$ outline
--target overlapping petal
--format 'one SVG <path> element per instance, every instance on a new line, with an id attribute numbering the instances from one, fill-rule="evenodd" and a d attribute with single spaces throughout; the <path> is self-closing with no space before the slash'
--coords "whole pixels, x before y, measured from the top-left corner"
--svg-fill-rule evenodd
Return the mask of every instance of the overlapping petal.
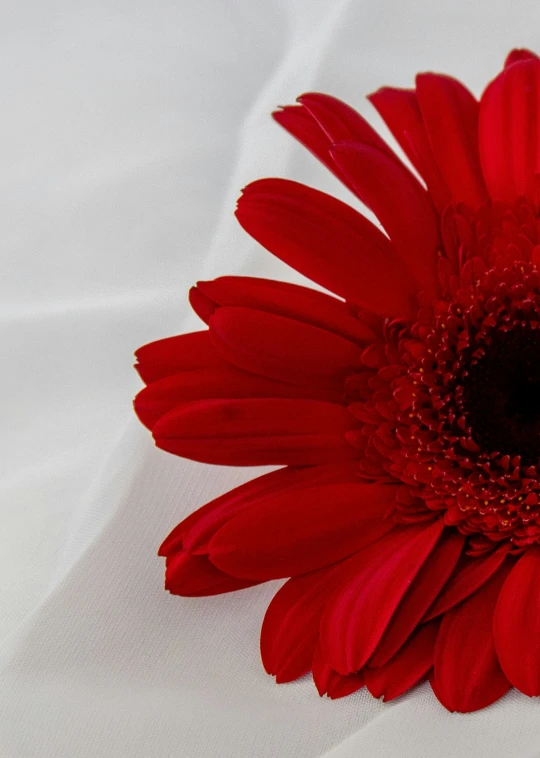
<path id="1" fill-rule="evenodd" d="M 352 462 L 340 463 L 307 468 L 285 467 L 260 476 L 222 495 L 196 510 L 178 524 L 161 545 L 158 555 L 167 556 L 183 548 L 194 553 L 208 553 L 210 541 L 216 532 L 231 519 L 246 510 L 283 491 L 291 493 L 302 489 L 320 485 L 354 483 L 358 481 L 357 463 Z"/>
<path id="2" fill-rule="evenodd" d="M 505 60 L 504 64 L 504 68 L 508 67 L 519 61 L 531 59 L 537 59 L 538 61 L 538 56 L 533 52 L 529 50 L 524 48 L 514 49 L 510 52 Z"/>
<path id="3" fill-rule="evenodd" d="M 349 139 L 359 143 L 373 146 L 391 156 L 394 160 L 398 160 L 391 150 L 364 118 L 351 107 L 334 97 L 319 93 L 306 93 L 297 99 L 298 105 L 284 107 L 272 114 L 276 121 L 288 131 L 309 150 L 355 194 L 355 188 L 337 165 L 328 150 L 335 142 Z"/>
<path id="4" fill-rule="evenodd" d="M 369 96 L 369 100 L 377 110 L 409 159 L 424 180 L 430 195 L 439 211 L 443 210 L 451 201 L 451 194 L 437 164 L 431 147 L 416 93 L 412 90 L 384 87 Z"/>
<path id="5" fill-rule="evenodd" d="M 395 503 L 396 486 L 359 483 L 322 484 L 291 492 L 286 491 L 267 499 L 255 509 L 246 510 L 230 521 L 216 533 L 209 546 L 210 559 L 216 566 L 230 575 L 252 579 L 265 580 L 298 575 L 335 563 L 369 545 L 392 529 L 394 523 L 391 518 L 386 518 Z"/>
<path id="6" fill-rule="evenodd" d="M 424 620 L 428 620 L 444 613 L 473 594 L 487 582 L 505 561 L 509 550 L 508 545 L 504 544 L 484 557 L 466 558 L 460 563 L 426 614 Z"/>
<path id="7" fill-rule="evenodd" d="M 260 645 L 262 661 L 266 671 L 275 676 L 278 682 L 292 681 L 310 671 L 319 635 L 320 618 L 327 600 L 335 586 L 339 570 L 324 568 L 314 572 L 288 580 L 276 594 L 268 607 L 262 624 Z"/>
<path id="8" fill-rule="evenodd" d="M 495 647 L 493 632 L 493 624 L 495 608 L 500 591 L 508 572 L 508 565 L 504 564 L 476 593 L 444 614 L 436 644 L 432 687 L 439 700 L 449 711 L 470 712 L 483 708 L 501 698 L 511 686 L 500 666 Z"/>
<path id="9" fill-rule="evenodd" d="M 355 459 L 359 454 L 346 441 L 346 433 L 354 428 L 354 419 L 347 409 L 338 404 L 316 400 L 280 398 L 249 398 L 245 399 L 219 399 L 201 400 L 177 407 L 162 417 L 152 429 L 156 445 L 164 450 L 186 458 L 214 464 L 243 466 L 256 465 L 313 465 Z"/>
<path id="10" fill-rule="evenodd" d="M 222 368 L 226 363 L 215 348 L 208 330 L 174 336 L 153 342 L 139 348 L 135 353 L 137 361 L 135 367 L 146 384 L 156 381 L 180 372 L 195 369 L 209 369 Z"/>
<path id="11" fill-rule="evenodd" d="M 317 646 L 313 657 L 312 666 L 312 673 L 314 682 L 318 692 L 321 697 L 326 694 L 331 699 L 336 699 L 350 695 L 360 689 L 364 686 L 364 676 L 359 672 L 347 675 L 342 675 L 330 668 L 324 657 L 320 646 Z"/>
<path id="12" fill-rule="evenodd" d="M 257 181 L 247 186 L 238 202 L 236 214 L 240 223 L 247 232 L 277 257 L 310 279 L 338 295 L 380 315 L 410 316 L 415 313 L 415 300 L 419 287 L 412 275 L 398 256 L 393 245 L 378 229 L 350 207 L 326 194 L 288 180 L 268 179 Z"/>
<path id="13" fill-rule="evenodd" d="M 367 688 L 374 697 L 378 698 L 382 697 L 385 702 L 392 700 L 409 690 L 425 677 L 433 666 L 435 645 L 438 632 L 438 622 L 432 621 L 417 628 L 402 648 L 385 664 L 377 668 L 369 666 L 363 670 L 363 677 Z"/>
<path id="14" fill-rule="evenodd" d="M 442 522 L 438 521 L 429 526 L 411 527 L 403 532 L 394 531 L 377 543 L 372 552 L 368 549 L 351 559 L 348 564 L 349 576 L 326 607 L 321 622 L 321 646 L 326 659 L 333 669 L 344 675 L 360 670 L 368 662 L 406 591 L 435 546 L 443 530 Z"/>
<path id="15" fill-rule="evenodd" d="M 171 593 L 187 596 L 211 595 L 243 588 L 259 582 L 243 578 L 239 578 L 228 575 L 216 567 L 209 559 L 210 543 L 215 534 L 232 519 L 245 511 L 259 507 L 265 499 L 274 498 L 279 492 L 293 493 L 317 486 L 338 485 L 356 483 L 358 479 L 357 466 L 353 463 L 341 463 L 336 465 L 320 466 L 307 469 L 286 467 L 261 476 L 230 491 L 201 507 L 176 526 L 160 546 L 159 555 L 166 557 L 166 587 Z"/>
<path id="16" fill-rule="evenodd" d="M 480 153 L 483 173 L 491 197 L 498 201 L 513 203 L 521 196 L 526 197 L 538 211 L 540 204 L 538 176 L 540 170 L 540 61 L 537 57 L 515 56 L 516 61 L 505 68 L 487 88 L 481 98 L 479 128 Z"/>
<path id="17" fill-rule="evenodd" d="M 427 73 L 418 75 L 416 81 L 416 93 L 423 120 L 434 156 L 444 180 L 450 191 L 454 202 L 462 202 L 475 210 L 488 199 L 480 164 L 478 141 L 478 119 L 479 105 L 471 93 L 458 81 L 450 77 L 438 74 Z"/>
<path id="18" fill-rule="evenodd" d="M 138 417 L 145 426 L 152 430 L 160 419 L 172 410 L 187 403 L 204 399 L 280 398 L 306 398 L 338 403 L 342 402 L 344 392 L 336 387 L 332 389 L 330 381 L 326 385 L 313 382 L 306 386 L 276 381 L 240 370 L 224 363 L 223 367 L 212 369 L 205 368 L 181 372 L 153 382 L 139 392 L 134 401 L 134 407 Z"/>
<path id="19" fill-rule="evenodd" d="M 376 148 L 362 145 L 350 141 L 335 144 L 331 149 L 332 156 L 341 170 L 355 188 L 362 201 L 374 212 L 394 244 L 400 257 L 428 297 L 435 298 L 439 290 L 439 285 L 436 271 L 437 253 L 439 246 L 439 222 L 428 194 L 410 172 Z"/>
<path id="20" fill-rule="evenodd" d="M 527 695 L 534 696 L 540 695 L 540 546 L 533 546 L 521 557 L 513 568 L 505 582 L 499 595 L 495 611 L 494 626 L 495 644 L 499 661 L 504 672 L 512 685 Z"/>
<path id="21" fill-rule="evenodd" d="M 463 536 L 457 533 L 449 533 L 438 542 L 413 581 L 397 608 L 380 641 L 370 661 L 370 665 L 379 667 L 384 665 L 396 654 L 412 635 L 422 620 L 425 613 L 446 583 L 452 572 L 462 552 L 465 540 Z"/>
<path id="22" fill-rule="evenodd" d="M 243 589 L 258 583 L 258 582 L 229 576 L 218 569 L 210 562 L 207 555 L 197 555 L 180 551 L 166 557 L 165 582 L 165 587 L 170 593 L 188 597 L 210 596 Z"/>
<path id="23" fill-rule="evenodd" d="M 221 307 L 209 318 L 210 331 L 218 350 L 227 361 L 244 370 L 280 381 L 303 385 L 308 388 L 313 385 L 343 390 L 345 376 L 365 368 L 362 362 L 363 347 L 324 329 L 289 318 L 248 308 L 232 307 Z"/>
<path id="24" fill-rule="evenodd" d="M 376 338 L 376 334 L 370 326 L 358 317 L 358 313 L 341 300 L 319 291 L 294 284 L 259 278 L 238 276 L 224 276 L 211 281 L 200 282 L 189 292 L 192 303 L 195 292 L 197 299 L 196 311 L 207 324 L 211 315 L 221 306 L 234 306 L 252 309 L 290 318 L 325 330 L 360 343 L 370 343 Z"/>
<path id="25" fill-rule="evenodd" d="M 322 93 L 306 93 L 298 97 L 298 102 L 308 111 L 328 138 L 329 142 L 333 143 L 350 140 L 364 145 L 373 147 L 385 153 L 393 160 L 397 160 L 396 156 L 385 142 L 364 118 L 350 106 L 336 98 Z"/>

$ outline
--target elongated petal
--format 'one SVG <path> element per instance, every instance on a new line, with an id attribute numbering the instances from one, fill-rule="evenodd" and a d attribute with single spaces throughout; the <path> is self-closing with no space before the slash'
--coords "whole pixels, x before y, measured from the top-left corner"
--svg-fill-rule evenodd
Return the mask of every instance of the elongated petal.
<path id="1" fill-rule="evenodd" d="M 207 556 L 196 556 L 182 552 L 168 557 L 166 561 L 165 587 L 170 593 L 187 597 L 209 596 L 243 589 L 258 583 L 248 580 L 243 580 L 228 576 L 220 571 L 209 561 Z"/>
<path id="2" fill-rule="evenodd" d="M 324 386 L 288 384 L 248 373 L 229 365 L 222 368 L 193 370 L 173 375 L 147 385 L 135 398 L 134 407 L 140 421 L 150 429 L 168 412 L 184 403 L 205 399 L 220 398 L 237 399 L 246 398 L 307 398 L 339 403 L 343 398 L 343 391 Z"/>
<path id="3" fill-rule="evenodd" d="M 448 611 L 443 617 L 436 644 L 432 687 L 438 699 L 449 711 L 470 712 L 487 706 L 499 699 L 510 688 L 510 684 L 504 675 L 497 659 L 493 636 L 493 620 L 496 602 L 507 572 L 506 567 L 502 568 L 475 593 L 459 605 Z"/>
<path id="4" fill-rule="evenodd" d="M 523 195 L 538 207 L 538 183 L 537 176 L 540 171 L 540 61 L 535 58 L 529 58 L 510 65 L 488 86 L 481 98 L 479 132 L 482 167 L 488 189 L 493 199 L 511 203 Z"/>
<path id="5" fill-rule="evenodd" d="M 344 139 L 352 139 L 361 143 L 374 146 L 398 160 L 395 155 L 363 117 L 348 105 L 331 96 L 318 93 L 308 93 L 298 98 L 299 105 L 283 107 L 272 114 L 275 120 L 311 152 L 355 194 L 354 188 L 330 156 L 329 149 L 334 142 Z"/>
<path id="6" fill-rule="evenodd" d="M 333 587 L 331 577 L 335 569 L 323 569 L 318 571 L 291 579 L 284 584 L 272 600 L 267 610 L 262 624 L 260 645 L 263 664 L 268 673 L 275 676 L 278 682 L 291 681 L 305 674 L 311 669 L 313 657 L 319 634 L 319 625 L 321 613 Z"/>
<path id="7" fill-rule="evenodd" d="M 526 551 L 513 568 L 505 582 L 500 593 L 495 611 L 494 626 L 495 644 L 499 661 L 504 672 L 512 685 L 527 695 L 532 696 L 540 695 L 540 546 L 533 546 Z"/>
<path id="8" fill-rule="evenodd" d="M 490 579 L 492 575 L 496 572 L 505 560 L 508 553 L 508 545 L 503 545 L 485 557 L 476 557 L 462 561 L 424 617 L 425 621 L 440 615 L 456 605 L 471 595 Z"/>
<path id="9" fill-rule="evenodd" d="M 425 527 L 409 527 L 402 533 L 391 533 L 374 546 L 350 560 L 350 577 L 327 605 L 321 623 L 321 643 L 324 654 L 330 666 L 341 674 L 348 674 L 360 670 L 372 655 L 400 601 L 434 547 L 442 532 L 443 524 L 439 521 Z M 369 554 L 376 549 L 378 554 Z"/>
<path id="10" fill-rule="evenodd" d="M 355 673 L 344 676 L 331 669 L 324 658 L 321 647 L 318 645 L 315 650 L 312 665 L 312 673 L 314 682 L 318 692 L 321 697 L 326 694 L 331 699 L 335 699 L 347 696 L 360 689 L 364 686 L 364 678 L 361 673 Z"/>
<path id="11" fill-rule="evenodd" d="M 351 140 L 369 146 L 374 147 L 383 152 L 397 162 L 397 157 L 386 143 L 362 116 L 350 106 L 336 98 L 327 94 L 310 92 L 304 94 L 297 98 L 298 102 L 302 104 L 316 121 L 328 138 L 330 143 Z"/>
<path id="12" fill-rule="evenodd" d="M 221 570 L 234 576 L 262 580 L 293 576 L 311 571 L 336 562 L 356 552 L 388 532 L 394 525 L 393 520 L 383 518 L 395 502 L 396 488 L 390 485 L 351 483 L 322 485 L 292 492 L 287 491 L 265 500 L 254 509 L 246 510 L 223 526 L 210 542 L 210 559 Z"/>
<path id="13" fill-rule="evenodd" d="M 362 361 L 363 347 L 329 331 L 292 319 L 247 308 L 231 307 L 221 307 L 210 319 L 210 328 L 218 350 L 227 361 L 246 371 L 276 380 L 309 387 L 311 385 L 333 388 L 338 390 L 343 388 L 346 376 L 365 367 Z"/>
<path id="14" fill-rule="evenodd" d="M 285 490 L 289 492 L 322 484 L 337 483 L 355 483 L 358 479 L 358 464 L 353 461 L 335 464 L 301 468 L 287 467 L 265 474 L 243 484 L 206 504 L 185 518 L 169 535 L 161 545 L 159 555 L 166 556 L 184 548 L 195 553 L 208 553 L 209 542 L 219 528 L 232 518 L 247 509 L 255 506 L 263 500 Z"/>
<path id="15" fill-rule="evenodd" d="M 429 193 L 439 210 L 444 209 L 451 200 L 451 195 L 434 158 L 425 127 L 415 91 L 385 87 L 367 97 L 377 110 L 405 153 L 426 183 Z"/>
<path id="16" fill-rule="evenodd" d="M 355 192 L 330 156 L 329 149 L 331 142 L 310 113 L 303 105 L 287 105 L 272 113 L 273 118 L 317 158 L 341 181 L 353 192 Z"/>
<path id="17" fill-rule="evenodd" d="M 416 77 L 416 90 L 421 112 L 433 153 L 446 184 L 449 188 L 455 202 L 462 202 L 473 208 L 478 207 L 488 199 L 480 165 L 478 141 L 478 119 L 479 105 L 471 93 L 458 81 L 448 76 L 426 73 Z"/>
<path id="18" fill-rule="evenodd" d="M 294 284 L 252 277 L 226 276 L 211 281 L 199 282 L 194 290 L 198 291 L 206 300 L 206 322 L 219 306 L 240 306 L 288 317 L 321 328 L 352 340 L 363 342 L 372 342 L 375 336 L 374 331 L 357 317 L 346 303 L 322 292 Z"/>
<path id="19" fill-rule="evenodd" d="M 136 352 L 137 363 L 135 367 L 138 371 L 143 381 L 147 384 L 180 372 L 194 369 L 222 367 L 226 364 L 224 360 L 217 352 L 214 346 L 208 330 L 196 332 L 175 336 L 159 340 L 140 347 Z"/>
<path id="20" fill-rule="evenodd" d="M 226 465 L 313 465 L 354 459 L 358 453 L 345 441 L 345 434 L 354 427 L 354 419 L 344 406 L 320 401 L 280 399 L 220 400 L 203 400 L 182 406 L 166 414 L 154 427 L 153 434 L 157 446 L 171 453 L 202 462 Z"/>
<path id="21" fill-rule="evenodd" d="M 504 65 L 504 69 L 515 63 L 521 61 L 530 59 L 534 59 L 538 60 L 538 56 L 534 53 L 527 49 L 524 48 L 520 49 L 513 49 L 508 55 L 505 60 Z"/>
<path id="22" fill-rule="evenodd" d="M 278 179 L 256 181 L 248 186 L 239 200 L 236 215 L 243 228 L 261 244 L 283 261 L 325 288 L 380 315 L 411 316 L 416 312 L 415 299 L 418 286 L 399 259 L 392 244 L 377 228 L 351 208 L 326 194 L 294 182 Z"/>
<path id="23" fill-rule="evenodd" d="M 433 621 L 419 627 L 406 643 L 393 658 L 383 666 L 376 668 L 368 667 L 363 670 L 363 674 L 367 688 L 374 697 L 381 698 L 387 702 L 403 694 L 424 678 L 433 665 L 435 645 L 439 626 L 438 622 Z"/>
<path id="24" fill-rule="evenodd" d="M 370 666 L 381 666 L 387 663 L 405 643 L 420 623 L 427 610 L 432 604 L 451 574 L 463 549 L 464 537 L 456 532 L 451 532 L 438 542 L 433 551 L 427 559 L 402 600 L 392 618 L 374 654 L 370 660 Z"/>
<path id="25" fill-rule="evenodd" d="M 436 271 L 437 255 L 439 244 L 439 222 L 428 195 L 411 173 L 377 149 L 352 142 L 343 142 L 333 146 L 331 153 L 336 163 L 355 187 L 360 198 L 374 212 L 396 247 L 401 258 L 428 296 L 435 297 L 438 291 L 438 283 Z"/>

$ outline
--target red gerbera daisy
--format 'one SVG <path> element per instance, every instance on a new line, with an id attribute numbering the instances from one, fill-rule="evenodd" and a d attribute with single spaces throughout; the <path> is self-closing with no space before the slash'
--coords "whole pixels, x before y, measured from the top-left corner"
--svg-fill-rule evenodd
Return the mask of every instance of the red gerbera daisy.
<path id="1" fill-rule="evenodd" d="M 357 112 L 328 95 L 310 93 L 274 114 L 275 119 L 319 158 L 378 217 L 384 233 L 350 207 L 324 193 L 285 179 L 262 179 L 246 187 L 235 212 L 243 228 L 273 254 L 338 297 L 299 286 L 250 277 L 225 277 L 199 284 L 191 291 L 190 302 L 209 329 L 153 342 L 137 351 L 139 373 L 147 386 L 135 399 L 136 412 L 162 450 L 210 464 L 283 466 L 203 506 L 175 528 L 159 550 L 166 559 L 166 589 L 182 596 L 201 596 L 237 590 L 272 579 L 289 578 L 271 602 L 262 625 L 261 648 L 264 667 L 282 683 L 311 672 L 320 693 L 339 698 L 365 685 L 374 696 L 391 700 L 428 676 L 439 701 L 449 710 L 472 711 L 491 704 L 513 686 L 530 696 L 540 692 L 540 59 L 520 49 L 509 54 L 504 69 L 485 90 L 479 104 L 464 86 L 447 75 L 419 74 L 414 91 L 384 88 L 369 97 L 422 180 L 418 180 Z"/>

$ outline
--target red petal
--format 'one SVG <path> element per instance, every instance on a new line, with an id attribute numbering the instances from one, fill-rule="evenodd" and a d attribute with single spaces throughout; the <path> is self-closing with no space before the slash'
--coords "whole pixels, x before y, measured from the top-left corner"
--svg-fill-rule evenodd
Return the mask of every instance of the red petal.
<path id="1" fill-rule="evenodd" d="M 368 98 L 377 110 L 413 165 L 418 171 L 426 183 L 430 195 L 440 210 L 446 207 L 451 200 L 450 192 L 443 179 L 432 152 L 415 91 L 385 87 L 372 94 Z"/>
<path id="2" fill-rule="evenodd" d="M 438 294 L 436 266 L 439 241 L 438 220 L 428 195 L 411 173 L 379 150 L 352 142 L 335 144 L 331 150 L 331 154 L 338 165 L 356 189 L 360 198 L 375 214 L 395 245 L 401 258 L 430 298 Z"/>
<path id="3" fill-rule="evenodd" d="M 316 646 L 312 664 L 312 671 L 314 682 L 318 692 L 321 697 L 325 694 L 331 699 L 335 699 L 347 696 L 363 687 L 364 681 L 362 674 L 356 673 L 344 676 L 330 668 L 324 658 L 320 646 Z"/>
<path id="4" fill-rule="evenodd" d="M 425 126 L 436 161 L 455 202 L 462 202 L 474 208 L 488 200 L 480 165 L 478 142 L 478 103 L 470 92 L 458 81 L 448 76 L 428 73 L 418 75 L 416 82 L 416 91 Z"/>
<path id="5" fill-rule="evenodd" d="M 303 105 L 317 122 L 328 138 L 329 143 L 333 143 L 350 140 L 374 147 L 383 152 L 397 162 L 397 157 L 386 143 L 362 116 L 350 106 L 336 98 L 326 94 L 318 93 L 306 93 L 296 99 Z"/>
<path id="6" fill-rule="evenodd" d="M 330 157 L 328 150 L 331 143 L 327 136 L 303 105 L 296 106 L 285 106 L 272 113 L 273 118 L 327 167 L 341 181 L 348 187 L 348 182 Z"/>
<path id="7" fill-rule="evenodd" d="M 312 661 L 319 633 L 320 616 L 333 585 L 331 578 L 335 573 L 335 569 L 323 569 L 316 572 L 291 579 L 284 584 L 272 600 L 266 612 L 261 630 L 261 657 L 266 671 L 271 675 L 275 675 L 278 682 L 291 681 L 305 674 L 311 669 Z"/>
<path id="8" fill-rule="evenodd" d="M 397 256 L 393 247 L 386 237 L 369 222 L 350 207 L 326 194 L 291 181 L 280 179 L 268 179 L 255 182 L 248 186 L 239 200 L 236 215 L 243 228 L 261 244 L 280 259 L 317 283 L 341 296 L 383 316 L 411 316 L 417 312 L 414 304 L 417 286 Z"/>
<path id="9" fill-rule="evenodd" d="M 480 152 L 485 179 L 491 198 L 512 204 L 520 196 L 525 196 L 538 207 L 537 176 L 540 170 L 540 61 L 536 58 L 530 58 L 513 64 L 504 70 L 486 89 L 481 99 L 479 131 L 480 137 Z"/>
<path id="10" fill-rule="evenodd" d="M 209 502 L 184 519 L 170 534 L 160 547 L 159 555 L 166 556 L 182 549 L 197 553 L 207 553 L 209 543 L 216 531 L 231 519 L 246 509 L 253 507 L 266 498 L 271 497 L 284 490 L 291 492 L 297 489 L 335 482 L 354 482 L 358 480 L 358 464 L 353 462 L 322 466 L 299 468 L 287 467 L 265 474 L 242 485 Z"/>
<path id="11" fill-rule="evenodd" d="M 354 315 L 347 304 L 322 292 L 294 284 L 250 277 L 226 276 L 211 281 L 199 282 L 196 288 L 207 301 L 211 300 L 207 321 L 218 306 L 238 306 L 251 308 L 291 318 L 320 327 L 349 339 L 364 342 L 373 342 L 374 332 Z"/>
<path id="12" fill-rule="evenodd" d="M 166 558 L 165 589 L 174 594 L 189 597 L 209 596 L 239 590 L 257 584 L 256 582 L 234 578 L 222 573 L 209 561 L 207 556 L 196 556 L 182 552 Z"/>
<path id="13" fill-rule="evenodd" d="M 170 376 L 152 383 L 139 392 L 134 401 L 134 408 L 141 422 L 150 429 L 167 413 L 183 403 L 204 399 L 260 397 L 309 398 L 339 403 L 343 398 L 343 390 L 312 386 L 297 386 L 276 381 L 244 372 L 231 366 L 222 368 L 193 370 Z"/>
<path id="14" fill-rule="evenodd" d="M 397 159 L 390 149 L 366 121 L 348 105 L 330 96 L 316 93 L 309 93 L 298 98 L 300 106 L 286 106 L 272 114 L 275 120 L 309 150 L 354 193 L 354 189 L 332 159 L 328 151 L 331 144 L 342 139 L 351 139 L 375 146 Z"/>
<path id="15" fill-rule="evenodd" d="M 263 580 L 299 575 L 339 561 L 378 539 L 394 526 L 393 520 L 383 518 L 395 501 L 396 488 L 389 485 L 351 483 L 322 485 L 292 492 L 286 491 L 266 500 L 255 508 L 244 511 L 223 526 L 210 542 L 210 558 L 219 569 L 234 576 Z"/>
<path id="16" fill-rule="evenodd" d="M 495 644 L 499 661 L 504 672 L 514 687 L 530 696 L 540 695 L 540 546 L 533 546 L 526 551 L 511 571 L 500 593 L 495 612 L 494 623 Z"/>
<path id="17" fill-rule="evenodd" d="M 419 627 L 407 642 L 391 660 L 380 668 L 365 668 L 363 672 L 367 688 L 374 697 L 378 698 L 382 697 L 387 702 L 403 694 L 417 684 L 427 673 L 433 665 L 434 651 L 439 626 L 438 622 L 430 622 Z"/>
<path id="18" fill-rule="evenodd" d="M 343 390 L 345 376 L 365 368 L 362 362 L 362 347 L 336 334 L 300 321 L 247 308 L 223 307 L 217 310 L 210 320 L 210 330 L 215 340 L 216 346 L 225 359 L 241 369 L 276 380 L 309 387 L 313 385 Z"/>
<path id="19" fill-rule="evenodd" d="M 321 622 L 321 644 L 326 658 L 330 666 L 341 674 L 348 674 L 360 670 L 372 655 L 401 599 L 433 549 L 444 528 L 442 522 L 438 521 L 427 527 L 410 527 L 402 531 L 395 531 L 372 546 L 348 561 L 349 577 L 327 606 Z"/>
<path id="20" fill-rule="evenodd" d="M 397 652 L 412 634 L 450 576 L 457 562 L 463 548 L 464 537 L 456 532 L 451 532 L 439 541 L 433 551 L 424 564 L 394 614 L 375 652 L 370 661 L 370 666 L 378 667 L 387 663 Z"/>
<path id="21" fill-rule="evenodd" d="M 346 442 L 345 433 L 354 427 L 354 419 L 345 407 L 335 404 L 312 400 L 269 399 L 203 400 L 181 406 L 162 417 L 152 431 L 157 446 L 171 453 L 202 462 L 226 465 L 312 465 L 350 460 L 358 455 Z"/>
<path id="22" fill-rule="evenodd" d="M 135 354 L 138 362 L 135 366 L 143 381 L 147 384 L 179 372 L 193 369 L 221 367 L 226 365 L 224 360 L 218 355 L 208 331 L 202 331 L 165 338 L 140 347 Z"/>
<path id="23" fill-rule="evenodd" d="M 436 643 L 433 681 L 432 686 L 437 698 L 449 711 L 469 712 L 481 709 L 496 701 L 506 693 L 510 686 L 498 662 L 493 639 L 493 616 L 498 595 L 508 571 L 504 566 L 481 587 L 476 593 L 444 615 Z"/>
<path id="24" fill-rule="evenodd" d="M 517 62 L 530 59 L 534 59 L 538 60 L 538 56 L 534 53 L 527 49 L 524 48 L 520 49 L 513 49 L 508 55 L 505 60 L 504 65 L 504 69 L 512 65 Z"/>
<path id="25" fill-rule="evenodd" d="M 443 613 L 456 605 L 468 597 L 486 583 L 497 570 L 505 560 L 509 549 L 506 544 L 484 557 L 476 557 L 464 560 L 458 567 L 425 616 L 424 621 L 431 619 Z"/>
<path id="26" fill-rule="evenodd" d="M 215 309 L 215 304 L 201 292 L 197 286 L 192 286 L 189 291 L 189 302 L 194 312 L 198 315 L 201 320 L 207 324 L 211 315 L 212 315 Z"/>

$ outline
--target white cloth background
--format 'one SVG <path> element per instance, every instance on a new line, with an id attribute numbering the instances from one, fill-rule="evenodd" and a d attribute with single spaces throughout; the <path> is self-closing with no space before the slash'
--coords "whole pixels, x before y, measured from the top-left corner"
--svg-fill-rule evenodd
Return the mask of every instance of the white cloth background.
<path id="1" fill-rule="evenodd" d="M 425 686 L 386 707 L 363 692 L 341 701 L 320 700 L 309 678 L 279 688 L 263 673 L 258 654 L 259 624 L 275 586 L 256 587 L 234 595 L 196 600 L 174 598 L 162 591 L 162 561 L 154 555 L 161 539 L 183 516 L 208 499 L 252 476 L 253 471 L 212 468 L 186 462 L 153 449 L 149 435 L 132 419 L 131 398 L 140 384 L 131 366 L 133 349 L 145 342 L 197 326 L 187 307 L 186 292 L 192 281 L 231 272 L 292 279 L 294 275 L 242 233 L 231 214 L 240 187 L 265 174 L 287 176 L 353 199 L 269 119 L 269 111 L 306 90 L 326 90 L 346 99 L 380 125 L 364 95 L 382 85 L 410 86 L 416 70 L 444 70 L 464 79 L 477 93 L 499 68 L 510 46 L 540 47 L 540 7 L 537 0 L 432 1 L 358 0 L 54 0 L 50 2 L 1 0 L 0 5 L 0 179 L 2 402 L 0 613 L 0 755 L 4 758 L 331 758 L 540 756 L 540 703 L 512 693 L 484 712 L 463 717 L 445 713 Z"/>

